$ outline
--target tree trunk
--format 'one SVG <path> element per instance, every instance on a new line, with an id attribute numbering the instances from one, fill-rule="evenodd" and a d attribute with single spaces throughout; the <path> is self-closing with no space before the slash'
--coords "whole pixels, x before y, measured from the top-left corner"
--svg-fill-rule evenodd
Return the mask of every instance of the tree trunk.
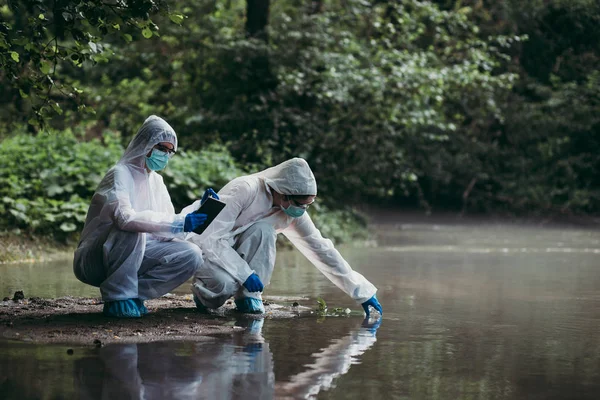
<path id="1" fill-rule="evenodd" d="M 313 15 L 321 13 L 323 10 L 323 0 L 310 0 L 310 7 L 309 11 L 310 15 Z"/>
<path id="2" fill-rule="evenodd" d="M 268 24 L 270 3 L 270 0 L 247 0 L 246 25 L 245 24 L 246 33 L 249 38 L 255 38 L 267 41 L 268 37 L 266 29 Z"/>

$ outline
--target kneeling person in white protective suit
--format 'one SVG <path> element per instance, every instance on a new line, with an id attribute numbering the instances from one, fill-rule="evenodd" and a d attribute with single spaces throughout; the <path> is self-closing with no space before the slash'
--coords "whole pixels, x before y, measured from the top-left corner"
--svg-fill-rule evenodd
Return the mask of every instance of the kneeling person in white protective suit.
<path id="1" fill-rule="evenodd" d="M 195 245 L 184 240 L 186 233 L 205 223 L 206 214 L 176 214 L 166 187 L 161 176 L 155 172 L 164 168 L 177 149 L 177 137 L 171 126 L 158 116 L 149 116 L 128 146 L 118 163 L 107 172 L 93 196 L 79 244 L 74 256 L 74 272 L 77 278 L 84 283 L 99 287 L 104 304 L 103 313 L 108 316 L 133 318 L 146 314 L 148 310 L 144 305 L 143 300 L 160 297 L 180 285 L 192 276 L 203 261 L 200 249 Z M 213 191 L 209 189 L 203 198 Z"/>
<path id="2" fill-rule="evenodd" d="M 276 253 L 276 234 L 282 233 L 328 278 L 338 287 L 362 305 L 368 315 L 370 305 L 382 313 L 381 306 L 376 297 L 376 288 L 359 273 L 353 270 L 334 247 L 331 241 L 323 237 L 305 210 L 314 200 L 318 191 L 315 178 L 307 162 L 300 158 L 295 158 L 258 173 L 234 179 L 219 191 L 220 199 L 227 205 L 202 235 L 190 234 L 187 239 L 199 245 L 203 251 L 205 262 L 196 272 L 192 289 L 197 306 L 201 310 L 218 308 L 233 295 L 238 310 L 242 312 L 264 313 L 261 295 L 264 285 L 268 285 L 273 271 Z M 190 206 L 190 210 L 197 208 L 198 204 Z"/>

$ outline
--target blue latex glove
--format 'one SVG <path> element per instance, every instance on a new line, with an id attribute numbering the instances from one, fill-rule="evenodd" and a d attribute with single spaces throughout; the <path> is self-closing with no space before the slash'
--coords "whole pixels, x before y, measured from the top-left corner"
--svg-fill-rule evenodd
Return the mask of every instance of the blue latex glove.
<path id="1" fill-rule="evenodd" d="M 244 281 L 243 285 L 249 292 L 262 292 L 264 288 L 264 286 L 259 277 L 256 273 L 253 273 L 253 274 L 249 276 L 245 282 Z"/>
<path id="2" fill-rule="evenodd" d="M 203 225 L 207 218 L 207 214 L 201 213 L 191 213 L 186 215 L 184 225 L 184 232 L 190 232 Z"/>
<path id="3" fill-rule="evenodd" d="M 371 306 L 374 308 L 382 315 L 382 307 L 377 298 L 374 294 L 370 299 L 362 303 L 362 306 L 365 311 L 367 317 L 371 316 L 370 315 L 369 306 Z"/>
<path id="4" fill-rule="evenodd" d="M 207 199 L 209 198 L 207 197 L 212 197 L 218 200 L 220 199 L 216 192 L 211 188 L 208 188 L 204 193 L 200 203 L 202 206 Z"/>

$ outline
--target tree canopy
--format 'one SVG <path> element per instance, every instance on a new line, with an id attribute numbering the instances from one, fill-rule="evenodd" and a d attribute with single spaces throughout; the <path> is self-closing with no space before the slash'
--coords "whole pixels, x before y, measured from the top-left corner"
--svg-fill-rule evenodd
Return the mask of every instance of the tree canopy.
<path id="1" fill-rule="evenodd" d="M 599 172 L 599 34 L 600 5 L 593 1 L 392 0 L 286 0 L 114 1 L 9 1 L 0 7 L 0 82 L 3 93 L 0 110 L 0 135 L 6 136 L 25 127 L 32 133 L 47 129 L 83 128 L 82 141 L 97 137 L 106 129 L 120 133 L 125 144 L 148 114 L 159 114 L 173 124 L 184 148 L 198 150 L 213 144 L 224 145 L 245 171 L 265 167 L 297 155 L 306 158 L 316 173 L 322 195 L 332 200 L 389 202 L 431 209 L 557 213 L 595 213 L 600 209 Z"/>

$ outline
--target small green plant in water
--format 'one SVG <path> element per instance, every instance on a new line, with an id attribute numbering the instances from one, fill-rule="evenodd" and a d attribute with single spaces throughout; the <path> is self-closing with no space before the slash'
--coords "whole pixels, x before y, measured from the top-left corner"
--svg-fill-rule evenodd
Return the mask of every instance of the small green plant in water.
<path id="1" fill-rule="evenodd" d="M 323 298 L 317 298 L 317 304 L 318 306 L 316 312 L 320 315 L 325 315 L 327 311 L 327 305 Z"/>
<path id="2" fill-rule="evenodd" d="M 351 314 L 351 310 L 348 308 L 337 307 L 329 310 L 326 303 L 324 299 L 320 298 L 317 298 L 317 308 L 315 311 L 319 317 L 332 316 L 348 316 Z"/>

